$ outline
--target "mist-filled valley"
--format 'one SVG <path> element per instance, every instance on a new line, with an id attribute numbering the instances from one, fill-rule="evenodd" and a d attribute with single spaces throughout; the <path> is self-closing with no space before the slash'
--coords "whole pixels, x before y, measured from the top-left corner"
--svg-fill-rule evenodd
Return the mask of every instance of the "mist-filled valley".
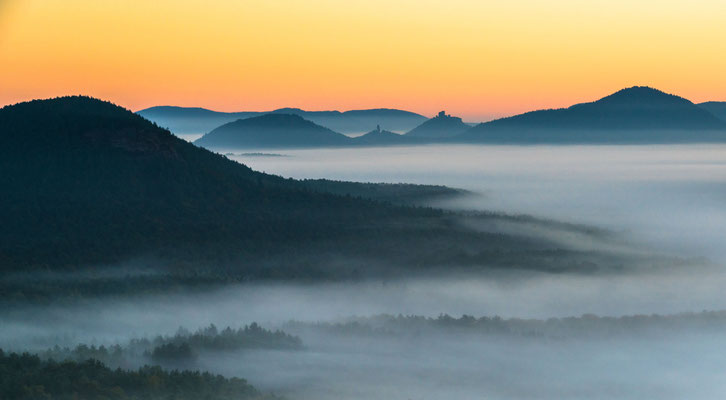
<path id="1" fill-rule="evenodd" d="M 724 241 L 726 169 L 724 145 L 664 145 L 656 146 L 431 146 L 347 149 L 269 150 L 269 154 L 229 148 L 225 155 L 256 170 L 288 178 L 440 185 L 463 190 L 453 194 L 439 188 L 411 203 L 450 210 L 457 225 L 476 232 L 510 235 L 534 247 L 533 259 L 512 269 L 504 262 L 480 269 L 434 260 L 441 268 L 429 270 L 404 269 L 395 274 L 352 275 L 322 279 L 209 279 L 207 284 L 190 284 L 190 275 L 169 285 L 165 278 L 178 274 L 156 257 L 143 257 L 71 271 L 8 272 L 3 279 L 4 305 L 1 312 L 0 347 L 5 351 L 29 351 L 44 359 L 98 359 L 111 368 L 138 368 L 148 364 L 203 371 L 246 379 L 256 390 L 249 396 L 280 395 L 287 399 L 613 399 L 712 399 L 725 391 L 726 361 L 717 350 L 726 343 L 726 299 L 721 295 L 726 284 Z M 346 260 L 341 253 L 319 258 L 320 262 L 386 271 L 396 268 L 379 255 Z M 373 185 L 379 201 L 391 202 L 390 193 Z M 322 190 L 345 195 L 349 187 L 328 187 L 321 181 Z M 65 287 L 56 300 L 46 288 Z M 407 193 L 404 186 L 392 189 L 400 197 Z M 134 291 L 113 289 L 125 285 L 135 286 Z M 42 296 L 28 288 L 45 288 Z M 539 262 L 548 268 L 531 268 Z"/>
<path id="2" fill-rule="evenodd" d="M 258 170 L 296 178 L 323 178 L 354 181 L 397 182 L 444 185 L 471 191 L 472 195 L 432 204 L 437 206 L 454 209 L 496 211 L 512 214 L 525 214 L 556 221 L 587 224 L 616 232 L 659 251 L 685 256 L 706 256 L 713 259 L 726 257 L 726 240 L 721 233 L 726 221 L 722 203 L 726 195 L 726 146 L 718 144 L 695 144 L 691 145 L 677 145 L 527 146 L 430 146 L 354 149 L 284 150 L 285 158 L 230 156 Z"/>

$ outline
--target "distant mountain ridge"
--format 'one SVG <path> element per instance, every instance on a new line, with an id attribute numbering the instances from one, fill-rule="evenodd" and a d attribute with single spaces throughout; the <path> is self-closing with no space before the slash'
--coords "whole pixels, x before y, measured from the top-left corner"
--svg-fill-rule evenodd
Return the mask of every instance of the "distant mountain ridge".
<path id="1" fill-rule="evenodd" d="M 266 114 L 291 114 L 299 116 L 335 131 L 347 134 L 366 132 L 377 125 L 381 125 L 386 129 L 396 131 L 406 131 L 416 126 L 427 118 L 422 115 L 402 110 L 382 108 L 376 109 L 341 111 L 308 111 L 297 108 L 284 108 L 268 111 L 221 112 L 200 108 L 191 108 L 171 106 L 157 106 L 138 111 L 138 114 L 178 134 L 199 134 L 206 133 L 222 125 L 236 120 L 259 116 Z"/>
<path id="2" fill-rule="evenodd" d="M 468 142 L 647 142 L 656 142 L 721 141 L 725 140 L 726 123 L 707 111 L 686 99 L 648 87 L 637 86 L 621 90 L 594 102 L 577 104 L 568 108 L 534 111 L 477 125 L 455 139 Z"/>
<path id="3" fill-rule="evenodd" d="M 308 142 L 297 140 L 285 144 L 283 140 L 273 143 L 259 136 L 259 144 L 251 143 L 252 148 L 272 147 L 366 146 L 412 145 L 432 143 L 563 143 L 669 143 L 726 142 L 726 103 L 709 102 L 696 105 L 687 99 L 644 86 L 635 86 L 618 91 L 593 102 L 576 104 L 567 108 L 533 111 L 476 125 L 471 127 L 460 119 L 442 112 L 435 117 L 427 120 L 422 116 L 397 110 L 382 109 L 350 111 L 342 113 L 335 111 L 310 112 L 293 108 L 275 110 L 267 114 L 293 114 L 310 121 L 339 135 L 351 126 L 345 125 L 353 119 L 359 132 L 368 132 L 352 141 L 329 134 L 327 139 L 318 138 Z M 377 119 L 356 119 L 361 115 L 366 116 L 377 115 L 379 120 L 385 116 L 404 117 L 410 123 L 417 119 L 417 123 L 403 135 L 397 135 L 389 125 L 370 122 Z M 176 109 L 165 110 L 166 115 L 201 115 L 209 121 L 219 121 L 220 114 L 201 109 L 191 109 L 187 112 Z M 258 116 L 253 113 L 228 114 L 225 118 L 248 118 Z M 375 125 L 380 125 L 382 130 L 369 131 Z M 209 146 L 205 139 L 198 144 Z M 139 112 L 147 113 L 150 109 Z"/>

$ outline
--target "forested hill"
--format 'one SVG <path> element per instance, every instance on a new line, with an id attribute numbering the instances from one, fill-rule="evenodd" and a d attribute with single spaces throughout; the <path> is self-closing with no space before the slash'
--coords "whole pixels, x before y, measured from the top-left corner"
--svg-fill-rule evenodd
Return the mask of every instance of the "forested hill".
<path id="1" fill-rule="evenodd" d="M 183 141 L 139 116 L 110 103 L 86 97 L 66 97 L 17 104 L 0 109 L 0 133 L 3 143 L 0 152 L 1 181 L 4 191 L 0 206 L 2 217 L 0 264 L 4 266 L 59 265 L 70 263 L 107 261 L 165 246 L 187 243 L 199 245 L 221 241 L 289 240 L 295 238 L 313 238 L 336 226 L 354 225 L 372 218 L 380 218 L 401 210 L 375 205 L 367 201 L 329 195 L 317 190 L 307 190 L 298 182 L 256 172 L 245 166 Z"/>
<path id="2" fill-rule="evenodd" d="M 502 267 L 545 269 L 598 269 L 623 262 L 609 257 L 568 250 L 548 240 L 471 228 L 459 222 L 464 217 L 432 209 L 404 207 L 354 197 L 369 190 L 364 186 L 326 181 L 304 182 L 264 174 L 180 139 L 134 113 L 106 102 L 86 97 L 67 97 L 22 103 L 0 109 L 0 134 L 4 143 L 0 150 L 0 184 L 5 190 L 0 202 L 0 264 L 5 271 L 67 268 L 125 261 L 137 257 L 154 257 L 155 265 L 180 270 L 211 271 L 231 279 L 323 279 L 417 273 L 436 267 L 466 266 L 479 268 Z M 517 218 L 487 215 L 465 217 L 486 227 L 493 220 L 508 219 L 508 223 L 517 223 Z M 13 281 L 6 281 L 0 292 L 10 294 L 20 290 Z M 127 287 L 114 283 L 109 288 Z"/>

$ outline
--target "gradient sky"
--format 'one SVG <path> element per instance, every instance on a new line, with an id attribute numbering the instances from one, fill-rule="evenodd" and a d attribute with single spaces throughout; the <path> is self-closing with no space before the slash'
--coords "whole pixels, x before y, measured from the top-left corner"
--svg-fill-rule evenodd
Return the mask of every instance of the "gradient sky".
<path id="1" fill-rule="evenodd" d="M 576 102 L 593 100 L 629 85 L 649 85 L 696 101 L 726 100 L 726 1 L 542 0 L 483 1 L 479 0 L 305 0 L 218 1 L 195 0 L 0 0 L 0 105 L 31 99 L 70 94 L 86 94 L 112 101 L 133 110 L 164 104 L 203 107 L 225 111 L 264 110 L 290 105 L 307 109 L 402 108 L 430 115 L 443 108 L 472 122 L 539 108 L 563 107 Z"/>

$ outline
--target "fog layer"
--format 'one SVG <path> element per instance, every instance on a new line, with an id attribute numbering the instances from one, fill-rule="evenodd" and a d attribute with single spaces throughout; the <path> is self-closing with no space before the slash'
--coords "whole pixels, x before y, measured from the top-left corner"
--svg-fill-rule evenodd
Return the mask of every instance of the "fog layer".
<path id="1" fill-rule="evenodd" d="M 477 192 L 478 196 L 437 205 L 446 207 L 522 213 L 569 222 L 586 223 L 630 234 L 634 238 L 659 250 L 681 255 L 726 258 L 726 236 L 722 234 L 726 221 L 726 209 L 722 206 L 726 198 L 726 145 L 593 146 L 428 146 L 349 149 L 284 150 L 291 157 L 275 158 L 232 157 L 256 169 L 295 178 L 325 178 L 356 181 L 401 182 L 447 185 Z"/>

